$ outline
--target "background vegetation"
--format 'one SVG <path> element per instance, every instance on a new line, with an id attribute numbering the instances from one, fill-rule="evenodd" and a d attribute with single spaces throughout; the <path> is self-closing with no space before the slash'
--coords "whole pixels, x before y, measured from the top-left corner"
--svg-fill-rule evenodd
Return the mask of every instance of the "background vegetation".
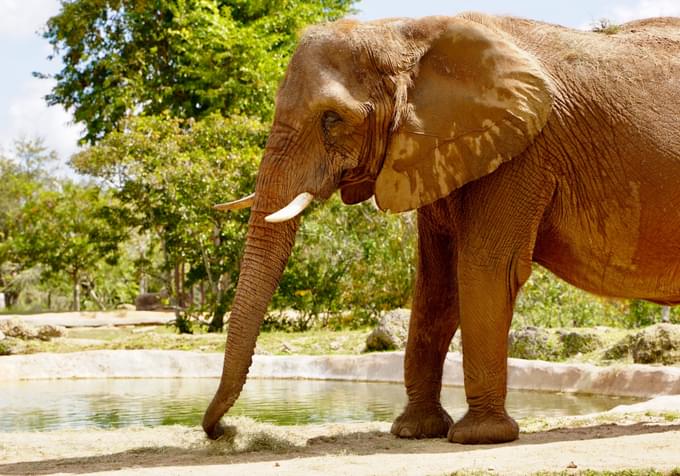
<path id="1" fill-rule="evenodd" d="M 76 309 L 108 309 L 133 302 L 140 293 L 163 291 L 179 320 L 199 315 L 211 322 L 210 330 L 221 330 L 236 284 L 249 212 L 216 213 L 211 205 L 250 193 L 272 116 L 274 95 L 301 29 L 312 23 L 336 19 L 351 11 L 352 0 L 64 0 L 61 12 L 49 20 L 44 35 L 63 64 L 47 102 L 64 105 L 85 128 L 81 151 L 69 160 L 79 179 L 59 178 L 53 171 L 56 157 L 37 140 L 18 140 L 14 150 L 0 155 L 0 288 L 10 312 Z M 370 202 L 347 208 L 336 197 L 306 213 L 292 257 L 271 306 L 275 310 L 296 310 L 298 318 L 275 312 L 265 325 L 302 330 L 311 326 L 358 327 L 373 323 L 383 310 L 408 306 L 414 271 L 415 215 L 388 215 L 377 212 Z M 516 325 L 567 326 L 609 325 L 634 327 L 662 320 L 664 311 L 658 306 L 641 302 L 614 302 L 588 296 L 537 268 L 517 304 Z M 679 310 L 664 318 L 680 321 Z"/>

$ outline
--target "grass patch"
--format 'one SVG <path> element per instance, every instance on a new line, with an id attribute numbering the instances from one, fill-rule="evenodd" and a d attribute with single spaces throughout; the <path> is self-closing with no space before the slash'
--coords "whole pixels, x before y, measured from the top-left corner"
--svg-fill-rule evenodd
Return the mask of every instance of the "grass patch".
<path id="1" fill-rule="evenodd" d="M 21 346 L 13 350 L 13 353 L 55 352 L 59 353 L 90 350 L 148 349 L 192 351 L 201 352 L 223 352 L 227 334 L 215 334 L 198 331 L 193 334 L 177 334 L 171 327 L 161 326 L 101 328 L 81 328 L 67 329 L 65 336 L 45 342 L 36 340 L 22 341 Z M 336 331 L 324 329 L 303 332 L 267 331 L 261 333 L 257 343 L 257 352 L 262 354 L 281 355 L 301 354 L 306 355 L 359 354 L 363 348 L 364 340 L 370 329 Z"/>
<path id="2" fill-rule="evenodd" d="M 650 424 L 666 424 L 680 420 L 680 413 L 674 412 L 660 412 L 646 411 L 648 412 L 628 413 L 602 413 L 592 416 L 572 416 L 541 418 L 529 417 L 518 420 L 521 433 L 534 433 L 547 431 L 562 428 L 581 428 L 600 425 L 629 425 L 641 423 Z"/>

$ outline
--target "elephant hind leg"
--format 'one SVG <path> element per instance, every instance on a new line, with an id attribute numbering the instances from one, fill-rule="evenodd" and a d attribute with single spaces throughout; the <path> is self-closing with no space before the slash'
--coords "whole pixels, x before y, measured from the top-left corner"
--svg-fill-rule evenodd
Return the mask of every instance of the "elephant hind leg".
<path id="1" fill-rule="evenodd" d="M 391 432 L 397 436 L 407 438 L 422 438 L 445 437 L 452 423 L 452 419 L 440 404 L 440 400 L 443 366 L 450 342 L 458 326 L 458 307 L 457 298 L 455 237 L 437 233 L 428 220 L 423 218 L 423 211 L 419 211 L 418 219 L 419 241 L 419 256 L 416 281 L 405 356 L 405 381 L 408 398 L 408 404 L 404 411 L 393 423 Z"/>

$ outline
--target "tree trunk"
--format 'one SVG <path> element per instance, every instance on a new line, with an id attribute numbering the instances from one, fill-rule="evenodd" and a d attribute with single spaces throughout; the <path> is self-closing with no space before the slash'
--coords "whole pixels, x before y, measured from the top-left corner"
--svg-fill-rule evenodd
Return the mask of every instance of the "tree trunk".
<path id="1" fill-rule="evenodd" d="M 72 306 L 74 311 L 79 312 L 80 310 L 80 283 L 79 274 L 77 271 L 72 274 L 73 294 L 73 301 Z"/>

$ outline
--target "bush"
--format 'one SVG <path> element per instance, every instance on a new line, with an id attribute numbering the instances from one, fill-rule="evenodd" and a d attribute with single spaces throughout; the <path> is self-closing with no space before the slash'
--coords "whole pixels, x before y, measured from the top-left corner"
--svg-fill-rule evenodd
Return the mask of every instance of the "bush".
<path id="1" fill-rule="evenodd" d="M 525 328 L 511 331 L 508 337 L 508 355 L 511 357 L 524 359 L 553 361 L 559 359 L 561 355 L 558 344 L 553 338 L 550 332 L 543 329 L 532 327 Z"/>
<path id="2" fill-rule="evenodd" d="M 342 204 L 336 195 L 324 204 L 317 206 L 305 216 L 297 236 L 297 242 L 272 303 L 273 309 L 293 309 L 301 315 L 289 324 L 295 330 L 304 330 L 313 325 L 332 327 L 359 327 L 375 324 L 382 311 L 406 306 L 410 298 L 414 271 L 415 237 L 416 233 L 412 215 L 390 215 L 379 213 L 369 201 L 350 208 Z"/>
<path id="3" fill-rule="evenodd" d="M 579 354 L 582 354 L 592 352 L 598 349 L 602 343 L 600 339 L 596 334 L 591 332 L 573 331 L 569 332 L 561 331 L 559 334 L 559 338 L 562 348 L 562 356 L 566 358 Z"/>
<path id="4" fill-rule="evenodd" d="M 0 356 L 11 355 L 12 353 L 12 349 L 7 338 L 2 340 L 0 340 Z"/>
<path id="5" fill-rule="evenodd" d="M 520 292 L 515 308 L 513 327 L 518 328 L 527 326 L 550 327 L 589 327 L 597 325 L 622 326 L 621 317 L 625 311 L 625 307 L 622 302 L 616 302 L 597 297 L 568 284 L 553 275 L 542 267 L 535 265 L 531 276 Z"/>
<path id="6" fill-rule="evenodd" d="M 654 363 L 661 363 L 667 365 L 672 365 L 680 362 L 680 326 L 667 324 L 660 324 L 648 328 L 636 334 L 632 340 L 631 352 L 635 363 L 641 363 L 645 364 Z"/>

